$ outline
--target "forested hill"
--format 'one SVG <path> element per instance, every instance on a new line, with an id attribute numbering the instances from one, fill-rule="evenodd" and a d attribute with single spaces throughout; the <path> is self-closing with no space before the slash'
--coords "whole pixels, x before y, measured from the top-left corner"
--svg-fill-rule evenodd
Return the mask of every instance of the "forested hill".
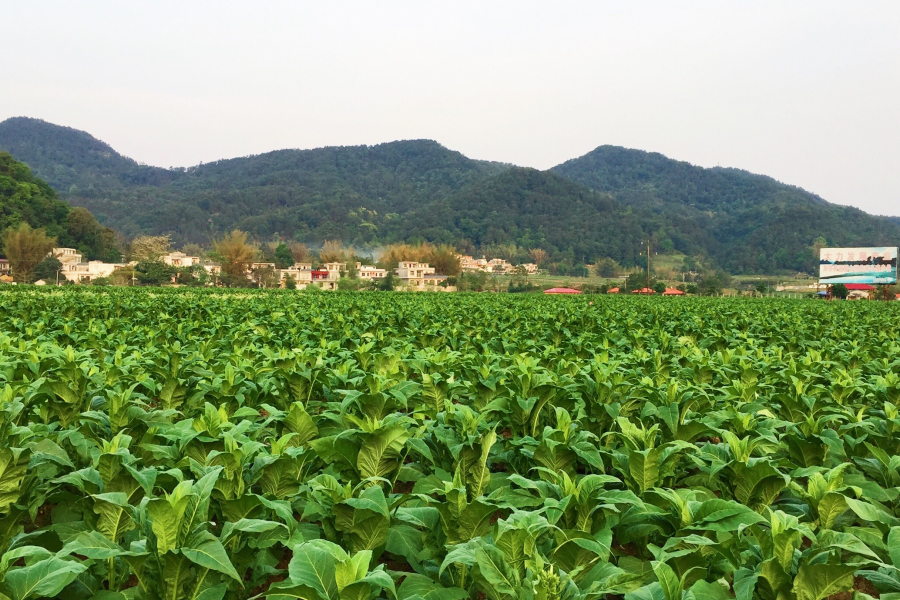
<path id="1" fill-rule="evenodd" d="M 11 228 L 17 228 L 24 223 L 36 229 L 41 228 L 61 246 L 78 248 L 87 259 L 118 261 L 121 257 L 117 247 L 116 235 L 112 229 L 102 226 L 89 211 L 81 207 L 74 208 L 59 199 L 56 192 L 44 181 L 34 176 L 26 164 L 15 160 L 8 152 L 0 151 L 0 237 Z M 0 243 L 0 257 L 4 251 Z"/>
<path id="2" fill-rule="evenodd" d="M 626 264 L 637 264 L 644 234 L 638 217 L 608 194 L 595 192 L 551 172 L 526 168 L 514 167 L 492 177 L 487 177 L 435 202 L 413 209 L 400 219 L 394 232 L 399 238 L 410 238 L 417 235 L 433 240 L 450 242 L 466 239 L 477 245 L 514 243 L 521 246 L 556 250 L 568 255 L 557 258 L 581 265 L 597 257 L 609 256 Z"/>
<path id="3" fill-rule="evenodd" d="M 650 153 L 606 146 L 545 172 L 474 160 L 429 140 L 400 141 L 371 146 L 333 147 L 310 150 L 279 150 L 260 155 L 218 161 L 185 169 L 165 169 L 138 164 L 87 133 L 33 119 L 15 118 L 0 123 L 0 150 L 8 150 L 46 180 L 71 204 L 88 208 L 104 223 L 128 235 L 169 233 L 176 242 L 206 242 L 232 228 L 241 228 L 262 239 L 275 235 L 310 242 L 336 238 L 355 245 L 417 240 L 456 242 L 467 239 L 474 244 L 512 243 L 529 248 L 542 247 L 560 260 L 591 261 L 606 255 L 633 265 L 642 239 L 650 235 L 656 251 L 675 250 L 712 257 L 717 264 L 733 272 L 811 271 L 817 266 L 813 248 L 816 241 L 834 245 L 876 245 L 900 243 L 900 222 L 831 204 L 803 190 L 736 169 L 705 169 Z"/>
<path id="4" fill-rule="evenodd" d="M 800 188 L 781 183 L 769 177 L 730 168 L 702 168 L 658 154 L 612 146 L 600 146 L 592 152 L 554 167 L 553 172 L 597 191 L 611 194 L 621 203 L 652 217 L 648 227 L 655 230 L 657 247 L 672 247 L 689 254 L 706 251 L 723 267 L 733 272 L 773 271 L 780 269 L 808 270 L 815 260 L 812 244 L 820 237 L 833 246 L 897 245 L 900 240 L 900 219 L 872 216 L 856 208 L 834 205 Z"/>

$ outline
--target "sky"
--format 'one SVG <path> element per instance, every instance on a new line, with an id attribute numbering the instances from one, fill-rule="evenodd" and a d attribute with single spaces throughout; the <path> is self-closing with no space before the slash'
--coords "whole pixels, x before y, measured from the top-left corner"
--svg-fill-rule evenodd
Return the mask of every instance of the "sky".
<path id="1" fill-rule="evenodd" d="M 0 1 L 0 37 L 7 52 L 0 78 L 0 117 L 29 116 L 84 130 L 138 161 L 157 166 L 183 166 L 280 149 L 380 143 L 400 139 L 431 138 L 470 157 L 546 169 L 606 143 L 651 151 L 699 165 L 738 167 L 805 188 L 829 200 L 879 214 L 900 215 L 900 1 L 793 1 L 569 2 L 493 1 L 416 2 L 184 1 Z"/>

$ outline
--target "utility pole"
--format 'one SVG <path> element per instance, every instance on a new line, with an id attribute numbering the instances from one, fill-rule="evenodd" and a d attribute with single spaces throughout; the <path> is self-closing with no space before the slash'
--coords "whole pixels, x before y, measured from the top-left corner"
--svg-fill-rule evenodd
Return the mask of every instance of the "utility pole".
<path id="1" fill-rule="evenodd" d="M 647 245 L 647 289 L 651 288 L 650 287 L 650 240 L 648 236 Z"/>

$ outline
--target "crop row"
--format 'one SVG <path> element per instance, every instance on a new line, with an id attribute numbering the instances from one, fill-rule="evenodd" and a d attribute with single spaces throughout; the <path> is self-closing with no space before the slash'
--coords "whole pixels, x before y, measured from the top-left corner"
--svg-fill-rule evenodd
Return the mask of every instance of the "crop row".
<path id="1" fill-rule="evenodd" d="M 564 298 L 461 295 L 232 293 L 127 290 L 5 291 L 0 300 L 0 598 L 203 599 L 250 598 L 325 600 L 595 599 L 623 596 L 628 600 L 818 600 L 853 589 L 860 598 L 900 594 L 900 311 L 892 304 L 789 301 L 588 297 Z"/>

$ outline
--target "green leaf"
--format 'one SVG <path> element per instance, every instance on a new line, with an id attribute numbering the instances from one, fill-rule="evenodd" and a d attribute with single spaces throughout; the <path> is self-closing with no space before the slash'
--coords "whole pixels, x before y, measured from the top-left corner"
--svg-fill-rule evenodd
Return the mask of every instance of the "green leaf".
<path id="1" fill-rule="evenodd" d="M 311 417 L 300 402 L 294 402 L 287 416 L 284 421 L 284 425 L 289 431 L 298 434 L 290 441 L 298 445 L 302 445 L 315 438 L 318 434 L 318 429 L 315 423 Z"/>
<path id="2" fill-rule="evenodd" d="M 29 598 L 54 597 L 58 594 L 81 573 L 88 568 L 79 562 L 51 557 L 25 567 L 17 568 L 8 572 L 5 579 L 5 584 L 12 595 L 12 600 L 25 600 Z"/>
<path id="3" fill-rule="evenodd" d="M 745 568 L 741 568 L 736 570 L 733 576 L 733 586 L 736 600 L 752 600 L 759 574 L 758 572 Z"/>
<path id="4" fill-rule="evenodd" d="M 813 565 L 801 565 L 794 580 L 792 591 L 796 596 L 797 600 L 821 600 L 833 594 L 850 590 L 853 586 L 853 574 L 858 568 L 858 566 L 837 564 L 817 564 Z"/>
<path id="5" fill-rule="evenodd" d="M 682 585 L 680 580 L 672 568 L 664 562 L 658 561 L 653 563 L 653 570 L 661 587 L 665 600 L 681 600 L 682 596 Z"/>
<path id="6" fill-rule="evenodd" d="M 338 600 L 339 592 L 335 578 L 335 559 L 332 553 L 322 546 L 322 541 L 310 541 L 295 546 L 288 569 L 291 582 L 296 585 L 307 586 L 315 590 L 323 600 Z"/>
<path id="7" fill-rule="evenodd" d="M 892 527 L 887 538 L 887 546 L 889 555 L 893 566 L 900 568 L 900 527 Z"/>
<path id="8" fill-rule="evenodd" d="M 147 505 L 147 513 L 151 521 L 152 532 L 156 535 L 157 549 L 159 556 L 178 548 L 182 521 L 190 496 L 185 496 L 177 500 L 173 506 L 167 498 L 158 498 L 150 500 Z"/>
<path id="9" fill-rule="evenodd" d="M 304 600 L 325 600 L 325 597 L 320 596 L 319 592 L 315 589 L 311 587 L 303 585 L 298 585 L 287 582 L 283 582 L 271 585 L 265 596 L 265 600 L 293 600 L 297 599 Z"/>
<path id="10" fill-rule="evenodd" d="M 209 532 L 199 531 L 192 535 L 179 550 L 190 561 L 198 565 L 226 575 L 236 580 L 243 586 L 242 580 L 232 564 L 225 549 L 219 540 Z"/>
<path id="11" fill-rule="evenodd" d="M 656 448 L 642 451 L 632 450 L 629 454 L 629 473 L 635 481 L 641 493 L 655 486 L 659 477 L 659 464 L 660 448 Z"/>
<path id="12" fill-rule="evenodd" d="M 728 588 L 719 583 L 715 582 L 711 583 L 704 580 L 699 580 L 689 589 L 689 594 L 693 596 L 694 600 L 726 600 L 731 597 Z"/>
<path id="13" fill-rule="evenodd" d="M 361 478 L 378 477 L 386 477 L 392 474 L 399 464 L 400 453 L 409 436 L 407 429 L 402 425 L 393 425 L 378 430 L 367 440 L 361 446 L 357 460 L 357 468 Z"/>
<path id="14" fill-rule="evenodd" d="M 21 450 L 15 450 L 5 447 L 0 449 L 0 514 L 6 512 L 10 505 L 17 501 L 21 492 L 21 487 L 22 481 L 27 471 L 27 460 L 22 460 L 26 457 L 21 456 Z"/>
<path id="15" fill-rule="evenodd" d="M 116 543 L 96 531 L 80 533 L 63 547 L 59 554 L 64 556 L 74 554 L 84 556 L 89 559 L 93 559 L 102 560 L 124 555 L 129 553 Z"/>
<path id="16" fill-rule="evenodd" d="M 847 510 L 848 506 L 846 499 L 843 495 L 835 492 L 827 492 L 819 502 L 817 509 L 819 514 L 819 526 L 824 529 L 831 529 L 839 516 Z"/>
<path id="17" fill-rule="evenodd" d="M 181 521 L 180 534 L 182 540 L 189 535 L 199 526 L 208 521 L 208 513 L 212 492 L 223 470 L 223 467 L 217 467 L 193 483 Z"/>
<path id="18" fill-rule="evenodd" d="M 417 574 L 409 574 L 404 577 L 403 581 L 397 591 L 396 596 L 397 600 L 406 600 L 413 597 L 418 597 L 424 600 L 461 600 L 467 597 L 467 592 L 460 588 L 453 587 L 449 588 L 445 588 L 436 583 L 429 577 Z"/>
<path id="19" fill-rule="evenodd" d="M 339 591 L 343 590 L 347 586 L 363 578 L 367 572 L 372 557 L 372 553 L 369 549 L 357 553 L 351 557 L 341 561 L 337 561 L 335 567 L 335 581 Z"/>
<path id="20" fill-rule="evenodd" d="M 496 593 L 500 595 L 507 595 L 516 596 L 518 592 L 518 577 L 514 570 L 508 565 L 501 551 L 492 545 L 485 545 L 475 551 L 475 559 L 481 574 Z"/>

